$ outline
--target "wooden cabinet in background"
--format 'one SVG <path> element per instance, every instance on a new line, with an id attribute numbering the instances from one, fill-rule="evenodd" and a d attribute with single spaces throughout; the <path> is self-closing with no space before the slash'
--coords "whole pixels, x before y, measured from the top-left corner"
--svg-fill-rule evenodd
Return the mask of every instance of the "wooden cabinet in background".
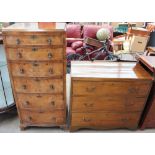
<path id="1" fill-rule="evenodd" d="M 142 55 L 144 56 L 137 56 L 138 61 L 143 65 L 145 69 L 149 71 L 152 75 L 154 79 L 153 81 L 153 85 L 151 90 L 150 93 L 149 98 L 148 98 L 146 106 L 141 119 L 140 126 L 141 129 L 150 128 L 155 128 L 155 80 L 154 82 L 155 78 L 155 57 L 153 56 L 146 56 Z"/>
<path id="2" fill-rule="evenodd" d="M 57 23 L 55 28 L 51 29 L 39 29 L 38 23 L 18 23 L 3 29 L 3 35 L 9 69 L 14 95 L 17 107 L 20 120 L 20 126 L 22 130 L 28 126 L 55 126 L 66 127 L 66 63 L 65 59 L 66 47 L 66 40 L 65 42 L 66 35 L 64 27 L 66 25 L 62 23 Z"/>
<path id="3" fill-rule="evenodd" d="M 86 62 L 87 61 L 79 62 L 72 62 L 71 67 L 71 92 L 70 115 L 70 132 L 82 128 L 105 129 L 125 128 L 134 129 L 138 128 L 139 121 L 145 105 L 148 95 L 152 85 L 152 77 L 140 64 L 124 62 L 102 62 L 104 61 Z"/>

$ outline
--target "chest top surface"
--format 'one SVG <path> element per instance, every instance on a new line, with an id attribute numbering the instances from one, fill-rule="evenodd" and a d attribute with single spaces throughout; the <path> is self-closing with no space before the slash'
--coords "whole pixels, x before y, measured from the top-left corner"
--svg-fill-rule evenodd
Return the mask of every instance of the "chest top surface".
<path id="1" fill-rule="evenodd" d="M 130 62 L 110 62 L 96 61 L 92 62 L 86 61 L 72 61 L 71 64 L 71 77 L 84 78 L 95 78 L 114 79 L 137 79 L 148 80 L 152 80 L 152 76 L 138 63 Z"/>
<path id="2" fill-rule="evenodd" d="M 21 32 L 25 31 L 30 32 L 34 32 L 38 31 L 36 32 L 56 31 L 65 31 L 66 27 L 66 24 L 64 23 L 56 23 L 52 25 L 47 26 L 45 27 L 47 28 L 43 28 L 46 26 L 43 27 L 44 26 L 39 26 L 41 25 L 37 22 L 29 23 L 31 22 L 25 22 L 23 23 L 16 23 L 7 27 L 3 28 L 2 31 L 5 32 L 12 32 L 16 31 Z"/>

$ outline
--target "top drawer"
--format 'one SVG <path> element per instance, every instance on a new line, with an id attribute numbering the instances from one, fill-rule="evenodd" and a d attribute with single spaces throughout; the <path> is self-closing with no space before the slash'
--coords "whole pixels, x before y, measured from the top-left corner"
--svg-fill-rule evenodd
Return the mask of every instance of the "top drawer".
<path id="1" fill-rule="evenodd" d="M 100 95 L 103 96 L 103 95 L 108 97 L 109 96 L 117 95 L 121 96 L 128 95 L 133 95 L 137 96 L 146 97 L 150 88 L 150 83 L 148 82 L 143 81 L 139 82 L 138 81 L 128 82 L 102 82 L 84 81 L 73 81 L 73 94 L 74 96 L 83 95 L 92 95 L 96 96 Z"/>
<path id="2" fill-rule="evenodd" d="M 25 45 L 63 45 L 64 43 L 64 39 L 63 34 L 60 34 L 58 35 L 55 34 L 50 36 L 48 35 L 21 35 L 13 36 L 15 35 L 11 36 L 11 35 L 6 36 L 5 41 L 7 46 L 8 45 L 18 45 L 16 46 Z"/>

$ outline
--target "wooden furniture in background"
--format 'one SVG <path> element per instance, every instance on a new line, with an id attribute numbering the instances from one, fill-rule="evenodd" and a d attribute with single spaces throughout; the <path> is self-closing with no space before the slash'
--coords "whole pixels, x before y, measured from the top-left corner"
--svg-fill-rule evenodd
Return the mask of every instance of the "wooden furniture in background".
<path id="1" fill-rule="evenodd" d="M 155 47 L 149 47 L 151 46 L 147 47 L 146 55 L 149 56 L 155 56 Z"/>
<path id="2" fill-rule="evenodd" d="M 56 23 L 54 22 L 38 22 L 38 27 L 41 29 L 52 29 L 50 28 L 55 29 L 56 25 Z"/>
<path id="3" fill-rule="evenodd" d="M 60 23 L 56 23 L 55 29 L 52 28 L 47 30 L 43 29 L 39 29 L 38 23 L 18 23 L 3 29 L 3 34 L 4 42 L 9 70 L 15 99 L 20 119 L 20 126 L 22 130 L 28 126 L 58 126 L 62 127 L 66 125 L 66 63 L 65 59 L 66 47 L 66 34 L 64 28 L 65 24 Z"/>
<path id="4" fill-rule="evenodd" d="M 154 80 L 153 84 L 148 100 L 144 111 L 143 114 L 141 121 L 140 126 L 141 129 L 150 128 L 155 128 L 155 82 Z M 142 55 L 144 56 L 137 56 L 138 61 L 145 66 L 146 70 L 149 70 L 154 78 L 155 81 L 155 57 L 153 56 L 146 56 Z"/>
<path id="5" fill-rule="evenodd" d="M 148 31 L 148 30 L 144 28 L 139 28 L 135 27 L 133 28 L 129 28 L 127 33 L 127 37 L 130 41 L 130 51 L 133 52 L 145 52 L 145 50 L 147 46 L 148 40 L 149 42 L 150 35 L 150 31 Z"/>
<path id="6" fill-rule="evenodd" d="M 106 129 L 123 128 L 136 129 L 137 127 L 148 96 L 150 90 L 152 85 L 152 77 L 140 64 L 124 62 L 106 62 L 100 61 L 88 62 L 84 61 L 80 62 L 76 61 L 71 63 L 71 93 L 70 116 L 70 131 L 74 131 L 80 128 Z"/>

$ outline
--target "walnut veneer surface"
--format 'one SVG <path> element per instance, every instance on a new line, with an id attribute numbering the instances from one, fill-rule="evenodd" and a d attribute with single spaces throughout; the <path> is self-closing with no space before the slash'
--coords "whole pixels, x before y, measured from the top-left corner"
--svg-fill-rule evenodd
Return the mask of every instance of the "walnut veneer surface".
<path id="1" fill-rule="evenodd" d="M 70 131 L 73 131 L 82 128 L 106 129 L 123 128 L 135 129 L 138 127 L 139 121 L 147 99 L 150 90 L 152 85 L 152 77 L 140 64 L 124 62 L 102 62 L 104 61 L 86 62 L 87 61 L 80 62 L 72 62 L 71 67 L 71 93 L 70 116 Z"/>
<path id="2" fill-rule="evenodd" d="M 56 24 L 55 28 L 44 29 L 40 29 L 37 23 L 17 23 L 15 24 L 3 29 L 3 34 L 4 42 L 9 70 L 10 75 L 15 99 L 17 107 L 20 120 L 20 124 L 21 130 L 28 126 L 57 126 L 64 127 L 66 124 L 66 62 L 65 58 L 66 48 L 66 40 L 65 24 L 61 23 Z"/>

